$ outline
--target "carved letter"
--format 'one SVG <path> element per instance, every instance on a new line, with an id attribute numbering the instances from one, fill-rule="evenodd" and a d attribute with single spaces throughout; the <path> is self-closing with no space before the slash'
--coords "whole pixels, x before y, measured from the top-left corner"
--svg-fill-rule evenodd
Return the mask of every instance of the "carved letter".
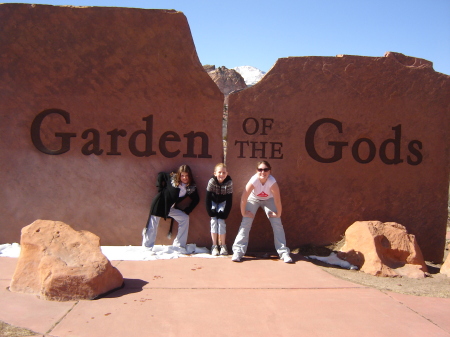
<path id="1" fill-rule="evenodd" d="M 257 149 L 256 146 L 256 145 L 258 142 L 251 141 L 253 142 L 249 142 L 252 144 L 252 156 L 249 158 L 258 158 L 256 155 L 256 153 L 257 151 L 261 151 L 261 156 L 259 158 L 267 158 L 265 154 L 265 144 L 266 146 L 267 142 L 260 142 L 261 145 L 262 143 L 262 147 L 261 149 Z"/>
<path id="2" fill-rule="evenodd" d="M 100 147 L 100 134 L 98 130 L 91 128 L 93 129 L 89 129 L 85 130 L 82 134 L 82 139 L 87 139 L 89 133 L 92 133 L 93 137 L 93 139 L 85 144 L 82 148 L 82 153 L 85 155 L 95 154 L 96 155 L 100 155 L 104 152 L 103 151 Z M 91 150 L 90 151 L 89 146 L 93 145 Z"/>
<path id="3" fill-rule="evenodd" d="M 271 129 L 272 129 L 272 125 L 274 121 L 273 119 L 269 118 L 261 118 L 263 122 L 263 130 L 261 134 L 262 135 L 267 135 L 266 130 L 266 128 Z M 267 122 L 269 121 L 272 123 L 268 124 L 265 122 Z"/>
<path id="4" fill-rule="evenodd" d="M 134 155 L 138 157 L 147 157 L 156 154 L 156 152 L 152 150 L 152 141 L 153 119 L 153 114 L 143 118 L 142 120 L 146 121 L 146 130 L 139 130 L 134 132 L 130 137 L 129 142 L 129 146 L 130 152 Z M 141 134 L 145 136 L 145 150 L 140 152 L 137 148 L 136 143 L 137 136 Z"/>
<path id="5" fill-rule="evenodd" d="M 243 123 L 243 129 L 245 133 L 249 135 L 255 135 L 259 128 L 259 124 L 257 120 L 255 118 L 249 117 L 250 118 L 246 118 Z M 247 128 L 247 123 L 249 120 L 253 120 L 255 124 L 255 127 L 253 132 L 249 132 Z"/>
<path id="6" fill-rule="evenodd" d="M 118 136 L 125 137 L 127 133 L 126 130 L 120 129 L 122 130 L 115 129 L 108 132 L 106 133 L 111 136 L 111 143 L 110 152 L 107 152 L 107 155 L 121 155 L 121 152 L 118 151 Z"/>
<path id="7" fill-rule="evenodd" d="M 408 164 L 413 165 L 418 165 L 422 162 L 423 158 L 422 154 L 420 151 L 422 148 L 422 142 L 417 140 L 412 140 L 408 145 L 408 149 L 411 153 L 411 154 L 416 156 L 417 159 L 414 162 L 411 157 L 412 156 L 407 155 L 407 160 Z M 417 145 L 417 148 L 414 146 Z"/>
<path id="8" fill-rule="evenodd" d="M 36 116 L 32 123 L 31 128 L 31 138 L 34 145 L 38 150 L 46 154 L 53 155 L 57 155 L 62 154 L 70 150 L 70 137 L 76 137 L 76 133 L 60 133 L 56 132 L 55 135 L 57 137 L 61 137 L 61 147 L 57 150 L 53 150 L 49 149 L 44 145 L 40 136 L 40 131 L 42 122 L 45 117 L 51 114 L 57 114 L 63 117 L 66 123 L 66 124 L 70 124 L 70 114 L 64 110 L 56 109 L 49 109 L 43 111 Z"/>
<path id="9" fill-rule="evenodd" d="M 240 144 L 240 156 L 239 154 L 238 158 L 246 158 L 243 153 L 244 152 L 243 145 L 245 144 L 249 145 L 249 141 L 240 141 L 236 140 L 235 142 L 235 146 L 236 144 Z"/>
<path id="10" fill-rule="evenodd" d="M 171 152 L 168 150 L 166 146 L 166 142 L 171 141 L 180 142 L 181 140 L 178 134 L 172 131 L 167 131 L 160 137 L 159 144 L 159 148 L 162 155 L 168 158 L 172 158 L 176 156 L 180 153 L 180 150 L 178 150 Z"/>
<path id="11" fill-rule="evenodd" d="M 352 153 L 353 157 L 357 162 L 365 164 L 371 162 L 374 158 L 376 154 L 376 147 L 375 145 L 370 139 L 366 138 L 360 138 L 353 144 L 352 149 Z M 369 149 L 369 153 L 366 159 L 361 159 L 361 158 L 359 154 L 359 147 L 362 142 L 366 142 L 368 145 Z"/>
<path id="12" fill-rule="evenodd" d="M 283 144 L 280 142 L 270 142 L 272 145 L 272 150 L 271 154 L 270 159 L 283 159 L 283 154 L 281 154 L 281 150 Z M 282 155 L 276 157 L 275 154 L 276 152 L 280 154 Z"/>
<path id="13" fill-rule="evenodd" d="M 305 140 L 305 146 L 307 151 L 311 158 L 319 162 L 324 163 L 332 163 L 337 161 L 342 158 L 342 149 L 344 146 L 348 146 L 348 142 L 337 142 L 329 141 L 328 144 L 335 147 L 333 156 L 329 158 L 325 158 L 320 156 L 317 152 L 315 148 L 315 134 L 318 128 L 323 124 L 329 123 L 335 125 L 339 132 L 342 133 L 342 123 L 334 119 L 328 118 L 323 118 L 313 123 L 308 129 L 306 133 Z"/>
<path id="14" fill-rule="evenodd" d="M 380 151 L 379 155 L 381 159 L 384 163 L 389 165 L 402 163 L 403 161 L 400 157 L 400 152 L 401 130 L 401 124 L 400 124 L 396 126 L 391 129 L 395 131 L 395 138 L 393 139 L 388 139 L 383 142 L 380 147 Z M 392 143 L 394 147 L 394 157 L 391 159 L 387 157 L 386 150 L 388 143 Z"/>
<path id="15" fill-rule="evenodd" d="M 205 132 L 198 132 L 190 131 L 192 132 L 182 135 L 185 136 L 188 140 L 187 149 L 187 153 L 183 155 L 183 157 L 202 158 L 213 158 L 211 157 L 213 156 L 208 154 L 209 146 L 209 139 Z M 196 137 L 200 137 L 202 139 L 201 154 L 197 156 L 197 155 L 194 154 L 194 140 Z"/>

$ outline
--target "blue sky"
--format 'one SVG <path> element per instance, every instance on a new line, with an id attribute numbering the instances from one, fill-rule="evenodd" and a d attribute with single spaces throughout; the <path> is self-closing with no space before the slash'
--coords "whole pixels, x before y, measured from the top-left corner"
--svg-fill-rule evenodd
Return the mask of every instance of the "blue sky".
<path id="1" fill-rule="evenodd" d="M 232 68 L 245 65 L 251 65 L 267 72 L 279 58 L 293 56 L 334 56 L 340 54 L 371 56 L 383 56 L 386 51 L 395 51 L 407 55 L 426 59 L 433 62 L 435 70 L 450 75 L 450 0 L 381 0 L 375 1 L 355 0 L 230 0 L 226 1 L 204 0 L 66 0 L 27 2 L 40 4 L 87 6 L 105 6 L 168 9 L 175 9 L 183 12 L 187 17 L 201 63 Z"/>

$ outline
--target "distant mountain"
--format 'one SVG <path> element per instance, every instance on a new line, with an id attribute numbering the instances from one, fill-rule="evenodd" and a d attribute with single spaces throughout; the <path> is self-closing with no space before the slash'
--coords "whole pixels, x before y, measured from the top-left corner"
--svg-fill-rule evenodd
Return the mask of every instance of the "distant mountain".
<path id="1" fill-rule="evenodd" d="M 241 66 L 233 68 L 235 70 L 244 78 L 245 82 L 248 86 L 251 86 L 255 84 L 261 80 L 261 79 L 266 73 L 257 68 L 250 66 Z"/>
<path id="2" fill-rule="evenodd" d="M 223 66 L 217 68 L 213 65 L 204 65 L 203 67 L 208 74 L 213 80 L 219 88 L 224 95 L 228 95 L 233 91 L 243 89 L 247 87 L 244 79 L 237 71 L 233 69 L 229 69 Z"/>

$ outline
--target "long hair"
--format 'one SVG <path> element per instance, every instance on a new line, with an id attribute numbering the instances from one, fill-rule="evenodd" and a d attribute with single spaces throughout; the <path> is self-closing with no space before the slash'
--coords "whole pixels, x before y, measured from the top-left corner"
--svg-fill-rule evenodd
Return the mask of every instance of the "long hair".
<path id="1" fill-rule="evenodd" d="M 183 172 L 188 174 L 189 181 L 187 185 L 194 185 L 195 183 L 191 169 L 188 165 L 181 165 L 178 169 L 176 173 L 176 184 L 177 186 L 180 185 L 181 181 L 181 173 L 183 173 Z"/>

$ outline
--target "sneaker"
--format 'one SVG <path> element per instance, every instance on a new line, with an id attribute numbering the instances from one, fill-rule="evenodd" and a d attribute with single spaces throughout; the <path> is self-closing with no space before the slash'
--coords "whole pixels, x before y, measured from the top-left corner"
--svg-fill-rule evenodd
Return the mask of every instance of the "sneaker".
<path id="1" fill-rule="evenodd" d="M 155 255 L 157 254 L 153 251 L 153 247 L 148 247 L 142 246 L 144 247 L 144 251 L 149 255 Z"/>
<path id="2" fill-rule="evenodd" d="M 174 246 L 170 247 L 169 245 L 169 250 L 173 250 L 171 251 L 174 252 L 184 255 L 187 255 L 188 254 L 186 248 L 184 247 L 178 246 Z"/>
<path id="3" fill-rule="evenodd" d="M 219 250 L 217 245 L 213 245 L 211 248 L 211 255 L 216 256 L 220 255 L 219 254 Z"/>
<path id="4" fill-rule="evenodd" d="M 240 262 L 241 258 L 242 257 L 238 254 L 240 253 L 235 252 L 233 255 L 231 260 L 234 262 Z"/>
<path id="5" fill-rule="evenodd" d="M 228 251 L 226 246 L 225 245 L 221 245 L 220 248 L 220 255 L 228 255 Z"/>
<path id="6" fill-rule="evenodd" d="M 289 254 L 290 253 L 283 253 L 281 257 L 285 263 L 292 263 L 293 261 Z"/>

